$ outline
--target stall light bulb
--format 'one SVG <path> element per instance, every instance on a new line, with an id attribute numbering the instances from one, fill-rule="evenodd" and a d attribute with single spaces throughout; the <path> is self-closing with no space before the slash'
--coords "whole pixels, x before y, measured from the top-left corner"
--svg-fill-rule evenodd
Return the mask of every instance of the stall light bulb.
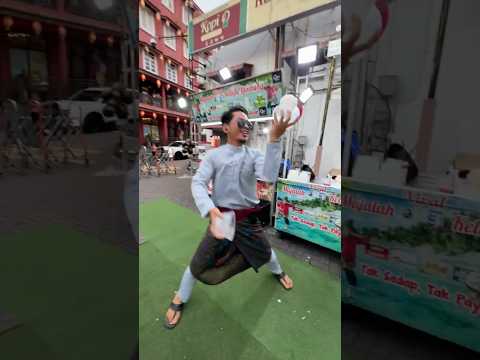
<path id="1" fill-rule="evenodd" d="M 221 76 L 223 80 L 227 80 L 231 78 L 233 76 L 228 68 L 228 67 L 224 67 L 219 71 Z"/>
<path id="2" fill-rule="evenodd" d="M 310 87 L 308 87 L 304 90 L 303 90 L 299 97 L 300 101 L 304 104 L 313 96 L 313 89 Z"/>
<path id="3" fill-rule="evenodd" d="M 182 109 L 186 108 L 188 104 L 187 103 L 186 99 L 182 97 L 180 98 L 179 98 L 177 102 L 178 102 L 178 106 Z"/>
<path id="4" fill-rule="evenodd" d="M 300 48 L 299 47 L 298 54 L 298 65 L 310 63 L 315 61 L 317 57 L 318 46 L 316 44 L 308 46 Z"/>

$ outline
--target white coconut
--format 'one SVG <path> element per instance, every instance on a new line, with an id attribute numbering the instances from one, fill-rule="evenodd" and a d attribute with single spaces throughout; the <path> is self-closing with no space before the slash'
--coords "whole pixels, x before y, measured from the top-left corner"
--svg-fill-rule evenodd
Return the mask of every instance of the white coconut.
<path id="1" fill-rule="evenodd" d="M 298 118 L 300 114 L 300 110 L 298 108 L 298 100 L 294 95 L 288 94 L 282 97 L 279 104 L 274 110 L 274 114 L 281 118 L 288 110 L 292 113 L 291 120 L 292 121 L 293 121 Z"/>

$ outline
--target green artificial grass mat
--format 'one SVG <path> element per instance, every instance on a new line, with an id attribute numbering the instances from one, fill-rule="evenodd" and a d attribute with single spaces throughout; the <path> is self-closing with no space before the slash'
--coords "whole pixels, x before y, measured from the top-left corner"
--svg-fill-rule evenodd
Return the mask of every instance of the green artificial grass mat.
<path id="1" fill-rule="evenodd" d="M 9 236 L 0 240 L 0 283 L 2 287 L 0 299 L 0 308 L 15 315 L 21 326 L 0 336 L 0 359 L 83 359 L 128 359 L 135 347 L 138 339 L 138 258 L 116 247 L 101 242 L 62 226 L 51 226 Z"/>
<path id="2" fill-rule="evenodd" d="M 205 359 L 214 360 L 294 360 L 339 360 L 341 355 L 340 346 L 341 327 L 340 302 L 340 282 L 331 276 L 308 264 L 277 252 L 283 268 L 294 279 L 295 287 L 293 291 L 286 292 L 264 266 L 258 274 L 251 269 L 217 286 L 208 286 L 198 282 L 176 330 L 166 330 L 163 326 L 165 312 L 183 273 L 206 229 L 208 223 L 192 211 L 161 199 L 143 204 L 140 209 L 140 230 L 146 241 L 140 248 L 140 355 L 142 360 L 160 359 L 165 360 Z"/>

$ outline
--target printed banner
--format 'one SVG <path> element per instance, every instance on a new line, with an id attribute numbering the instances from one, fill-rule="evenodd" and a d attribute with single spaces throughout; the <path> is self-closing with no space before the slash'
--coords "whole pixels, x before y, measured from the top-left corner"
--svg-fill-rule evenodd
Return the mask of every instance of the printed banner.
<path id="1" fill-rule="evenodd" d="M 234 105 L 241 105 L 247 109 L 250 118 L 254 118 L 272 116 L 273 109 L 277 106 L 281 98 L 284 94 L 281 71 L 277 71 L 249 79 L 247 79 L 223 87 L 194 94 L 192 97 L 192 109 L 194 121 L 199 123 L 220 121 L 222 114 Z"/>
<path id="2" fill-rule="evenodd" d="M 272 202 L 274 197 L 274 188 L 273 184 L 270 184 L 265 182 L 261 180 L 257 180 L 257 198 L 265 201 Z"/>
<path id="3" fill-rule="evenodd" d="M 295 182 L 281 179 L 277 182 L 277 195 L 275 225 L 276 230 L 283 231 L 328 248 L 338 252 L 341 252 L 341 189 L 314 184 Z"/>
<path id="4" fill-rule="evenodd" d="M 343 301 L 353 304 L 405 324 L 478 351 L 480 347 L 478 339 L 480 326 L 480 204 L 454 196 L 414 189 L 403 189 L 357 183 L 347 179 L 342 179 L 343 233 L 342 254 L 345 265 L 343 273 L 342 288 Z"/>

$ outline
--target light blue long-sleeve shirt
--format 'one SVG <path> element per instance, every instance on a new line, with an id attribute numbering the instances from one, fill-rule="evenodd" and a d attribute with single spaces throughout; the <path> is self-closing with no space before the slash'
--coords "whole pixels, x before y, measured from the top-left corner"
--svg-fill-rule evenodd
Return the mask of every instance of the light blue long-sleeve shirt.
<path id="1" fill-rule="evenodd" d="M 211 209 L 218 207 L 236 209 L 251 208 L 259 203 L 256 193 L 256 178 L 272 183 L 277 180 L 281 158 L 281 143 L 268 143 L 265 155 L 258 151 L 243 145 L 238 147 L 228 144 L 219 147 L 208 152 L 206 158 L 201 162 L 200 166 L 192 180 L 191 188 L 193 197 L 202 217 L 206 217 Z M 208 184 L 212 179 L 213 191 L 211 199 L 208 194 Z"/>

